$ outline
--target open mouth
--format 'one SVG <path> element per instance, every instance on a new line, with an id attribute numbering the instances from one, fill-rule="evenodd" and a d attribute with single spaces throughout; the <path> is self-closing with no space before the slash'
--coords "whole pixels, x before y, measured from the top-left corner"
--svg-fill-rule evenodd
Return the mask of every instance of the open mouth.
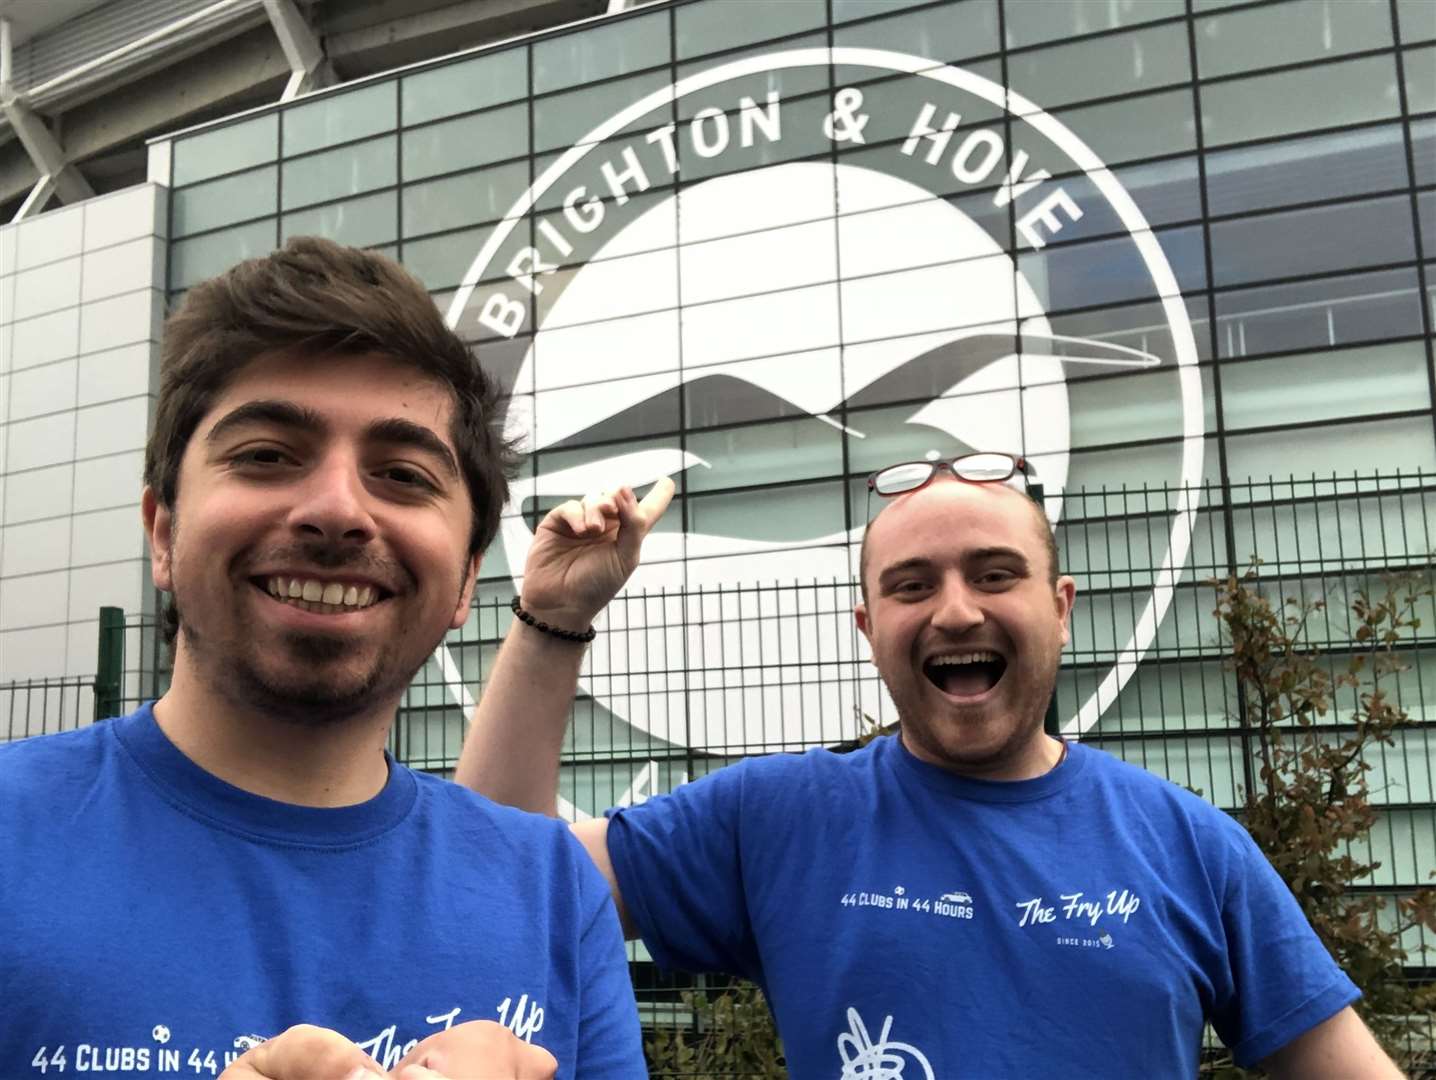
<path id="1" fill-rule="evenodd" d="M 288 576 L 271 576 L 251 579 L 251 583 L 277 601 L 310 612 L 322 614 L 341 614 L 363 610 L 388 598 L 391 593 L 368 583 L 338 581 Z"/>
<path id="2" fill-rule="evenodd" d="M 949 696 L 965 698 L 981 696 L 994 688 L 1005 673 L 1007 662 L 1001 655 L 990 651 L 971 651 L 943 654 L 929 658 L 923 665 L 923 672 L 935 686 Z"/>

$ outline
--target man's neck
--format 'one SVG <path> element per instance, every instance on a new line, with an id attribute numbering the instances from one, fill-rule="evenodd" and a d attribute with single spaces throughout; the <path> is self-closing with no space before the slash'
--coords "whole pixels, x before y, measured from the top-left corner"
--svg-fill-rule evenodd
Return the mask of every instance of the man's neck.
<path id="1" fill-rule="evenodd" d="M 387 782 L 388 771 L 383 752 L 397 701 L 353 717 L 313 726 L 279 718 L 235 702 L 202 682 L 188 664 L 177 663 L 170 690 L 154 704 L 154 715 L 162 731 L 185 756 L 210 773 L 240 789 L 285 803 L 316 807 L 338 807 L 358 804 L 376 796 Z"/>

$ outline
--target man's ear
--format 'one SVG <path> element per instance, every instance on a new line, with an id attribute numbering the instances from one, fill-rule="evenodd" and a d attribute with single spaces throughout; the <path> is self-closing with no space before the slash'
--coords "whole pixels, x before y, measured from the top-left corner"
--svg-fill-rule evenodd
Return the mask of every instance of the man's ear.
<path id="1" fill-rule="evenodd" d="M 157 588 L 167 592 L 172 591 L 171 561 L 174 532 L 174 521 L 173 512 L 161 503 L 153 488 L 147 485 L 143 490 L 141 505 L 143 525 L 150 550 L 152 579 Z"/>
<path id="2" fill-rule="evenodd" d="M 871 631 L 869 617 L 865 602 L 860 601 L 855 605 L 854 612 L 855 621 L 858 628 L 871 643 Z"/>
<path id="3" fill-rule="evenodd" d="M 1057 613 L 1061 623 L 1061 638 L 1063 646 L 1068 644 L 1070 635 L 1070 619 L 1075 596 L 1075 580 L 1069 576 L 1061 576 L 1056 583 L 1054 597 Z"/>
<path id="4" fill-rule="evenodd" d="M 450 629 L 459 629 L 464 625 L 468 618 L 480 566 L 482 553 L 476 553 L 469 558 L 465 579 L 450 625 Z"/>

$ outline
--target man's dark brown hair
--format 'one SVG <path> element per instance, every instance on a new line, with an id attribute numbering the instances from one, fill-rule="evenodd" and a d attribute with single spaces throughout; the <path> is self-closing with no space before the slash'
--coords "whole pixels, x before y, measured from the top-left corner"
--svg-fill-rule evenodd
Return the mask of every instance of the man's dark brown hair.
<path id="1" fill-rule="evenodd" d="M 459 337 L 448 327 L 421 282 L 390 259 L 316 237 L 296 237 L 268 256 L 247 260 L 191 289 L 166 323 L 162 342 L 160 390 L 153 432 L 147 444 L 144 479 L 164 507 L 175 508 L 182 455 L 199 422 L 225 387 L 248 362 L 262 355 L 288 351 L 300 365 L 309 357 L 380 353 L 446 384 L 456 401 L 451 435 L 473 507 L 469 554 L 484 550 L 496 534 L 516 456 L 503 434 L 500 394 Z"/>

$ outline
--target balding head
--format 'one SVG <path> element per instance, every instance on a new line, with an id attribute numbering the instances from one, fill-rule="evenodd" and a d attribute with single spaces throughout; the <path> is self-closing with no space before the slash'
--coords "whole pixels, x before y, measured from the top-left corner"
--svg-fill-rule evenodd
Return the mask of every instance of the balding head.
<path id="1" fill-rule="evenodd" d="M 930 482 L 962 484 L 995 498 L 1018 498 L 1025 504 L 1029 518 L 1046 551 L 1048 564 L 1047 575 L 1049 582 L 1055 585 L 1059 576 L 1059 552 L 1053 530 L 1042 508 L 1031 498 L 1005 484 L 976 484 L 940 474 Z M 868 598 L 868 574 L 870 562 L 870 541 L 879 523 L 892 508 L 922 492 L 924 487 L 916 491 L 885 499 L 877 514 L 870 520 L 864 532 L 860 550 L 860 587 L 864 603 Z M 954 514 L 961 511 L 955 506 Z"/>

